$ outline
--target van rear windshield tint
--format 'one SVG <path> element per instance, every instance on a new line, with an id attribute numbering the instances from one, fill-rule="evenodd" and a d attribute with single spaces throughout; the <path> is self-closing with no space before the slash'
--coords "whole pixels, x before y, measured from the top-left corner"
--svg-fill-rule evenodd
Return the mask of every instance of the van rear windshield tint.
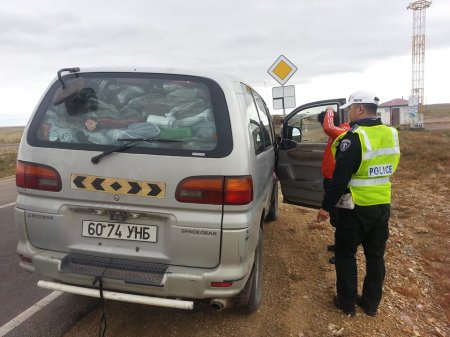
<path id="1" fill-rule="evenodd" d="M 231 153 L 232 141 L 230 123 L 227 105 L 223 91 L 215 81 L 206 78 L 182 75 L 139 73 L 79 73 L 64 76 L 65 90 L 59 81 L 55 82 L 46 94 L 35 115 L 29 129 L 28 142 L 33 146 L 84 150 L 103 151 L 121 144 L 128 139 L 139 138 L 148 138 L 170 141 L 141 142 L 127 152 L 169 155 L 216 157 L 223 157 Z"/>

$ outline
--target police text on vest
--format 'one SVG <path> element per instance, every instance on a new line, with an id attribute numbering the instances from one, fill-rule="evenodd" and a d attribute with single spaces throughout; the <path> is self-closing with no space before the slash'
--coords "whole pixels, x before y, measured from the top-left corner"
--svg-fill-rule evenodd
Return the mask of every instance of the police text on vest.
<path id="1" fill-rule="evenodd" d="M 371 177 L 378 176 L 382 176 L 391 175 L 393 172 L 393 165 L 391 164 L 387 165 L 384 165 L 370 166 L 368 170 L 368 176 Z"/>

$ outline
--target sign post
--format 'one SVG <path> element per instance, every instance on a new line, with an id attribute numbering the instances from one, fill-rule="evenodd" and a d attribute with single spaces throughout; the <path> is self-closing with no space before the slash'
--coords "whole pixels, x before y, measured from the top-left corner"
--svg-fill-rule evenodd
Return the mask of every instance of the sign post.
<path id="1" fill-rule="evenodd" d="M 295 85 L 290 85 L 288 86 L 281 86 L 272 88 L 273 103 L 273 109 L 275 110 L 279 109 L 283 109 L 283 115 L 285 115 L 285 108 L 295 108 L 296 104 L 295 99 Z"/>
<path id="2" fill-rule="evenodd" d="M 277 82 L 281 84 L 281 87 L 274 87 L 273 91 L 274 109 L 283 109 L 283 116 L 285 116 L 285 108 L 290 108 L 293 100 L 294 108 L 295 106 L 295 87 L 293 86 L 286 87 L 284 86 L 287 82 L 297 70 L 297 67 L 284 56 L 282 54 L 268 70 L 268 72 Z M 279 106 L 281 102 L 281 108 Z"/>

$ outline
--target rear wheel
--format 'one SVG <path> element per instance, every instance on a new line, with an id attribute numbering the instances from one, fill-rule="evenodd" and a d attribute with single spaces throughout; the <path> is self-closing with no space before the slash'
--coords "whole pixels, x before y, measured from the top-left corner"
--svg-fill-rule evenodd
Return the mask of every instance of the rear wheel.
<path id="1" fill-rule="evenodd" d="M 240 294 L 236 297 L 235 301 L 236 305 L 242 307 L 243 310 L 248 313 L 252 313 L 256 312 L 259 308 L 261 303 L 262 297 L 262 283 L 263 261 L 263 232 L 260 228 L 258 243 L 255 251 L 255 255 L 253 267 L 251 275 L 247 281 L 246 285 Z"/>
<path id="2" fill-rule="evenodd" d="M 266 219 L 268 221 L 273 221 L 277 220 L 279 214 L 278 205 L 278 184 L 279 183 L 275 182 L 274 187 L 274 191 L 272 197 L 271 203 L 269 209 Z"/>

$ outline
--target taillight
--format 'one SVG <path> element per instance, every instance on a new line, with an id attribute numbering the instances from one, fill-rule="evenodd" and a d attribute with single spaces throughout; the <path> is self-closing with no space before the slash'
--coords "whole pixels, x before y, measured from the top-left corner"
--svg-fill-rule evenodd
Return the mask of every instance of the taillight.
<path id="1" fill-rule="evenodd" d="M 223 185 L 224 177 L 192 177 L 183 180 L 178 186 L 176 192 L 176 200 L 180 202 L 193 203 L 210 204 L 214 204 L 219 205 L 223 203 Z"/>
<path id="2" fill-rule="evenodd" d="M 249 176 L 242 177 L 227 177 L 225 180 L 225 200 L 224 204 L 229 205 L 244 205 L 250 203 L 253 199 L 253 191 L 252 178 Z"/>
<path id="3" fill-rule="evenodd" d="M 250 176 L 236 177 L 224 177 L 219 176 L 215 177 L 193 177 L 185 179 L 178 185 L 176 192 L 176 200 L 180 202 L 193 203 L 210 204 L 221 205 L 219 204 L 232 205 L 244 205 L 250 203 L 253 199 L 253 190 L 252 179 Z"/>
<path id="4" fill-rule="evenodd" d="M 30 189 L 34 189 L 46 191 L 53 191 L 57 192 L 61 190 L 62 186 L 61 179 L 59 173 L 53 168 L 49 166 L 45 165 L 26 162 L 18 161 L 16 168 L 16 186 Z"/>

